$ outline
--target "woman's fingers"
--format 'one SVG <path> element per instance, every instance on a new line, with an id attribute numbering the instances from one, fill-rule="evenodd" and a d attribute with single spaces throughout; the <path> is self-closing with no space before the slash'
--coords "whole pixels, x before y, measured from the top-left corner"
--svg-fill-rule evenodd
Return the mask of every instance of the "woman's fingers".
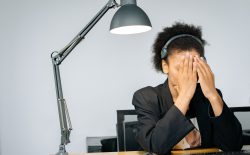
<path id="1" fill-rule="evenodd" d="M 200 78 L 203 78 L 207 76 L 208 75 L 206 70 L 206 66 L 205 68 L 204 63 L 203 65 L 200 59 L 201 58 L 197 58 L 197 63 L 198 69 L 197 70 Z"/>
<path id="2" fill-rule="evenodd" d="M 198 63 L 197 65 L 197 71 L 200 82 L 203 81 L 205 75 L 204 74 L 202 71 L 202 70 L 199 65 Z"/>
<path id="3" fill-rule="evenodd" d="M 186 73 L 184 74 L 188 73 L 188 69 L 189 59 L 189 53 L 186 53 L 185 56 L 183 69 L 183 73 Z"/>
<path id="4" fill-rule="evenodd" d="M 193 76 L 197 76 L 197 62 L 194 61 L 193 64 Z"/>
<path id="5" fill-rule="evenodd" d="M 183 68 L 182 73 L 189 75 L 192 75 L 193 67 L 193 63 L 194 59 L 193 61 L 193 56 L 188 53 L 186 53 L 184 57 Z"/>
<path id="6" fill-rule="evenodd" d="M 211 70 L 209 66 L 205 61 L 203 57 L 199 58 L 198 57 L 198 61 L 200 65 L 203 69 L 203 71 L 207 74 L 211 74 L 212 71 Z"/>
<path id="7" fill-rule="evenodd" d="M 193 67 L 194 58 L 191 54 L 187 52 L 188 53 L 183 54 L 183 55 L 181 58 L 181 60 L 179 66 L 178 84 L 179 89 L 178 94 L 179 96 L 184 98 L 186 99 L 190 99 L 192 98 L 196 88 L 197 82 L 197 73 L 195 70 L 197 69 L 193 69 L 194 65 Z M 194 73 L 195 71 L 195 75 Z"/>
<path id="8" fill-rule="evenodd" d="M 193 56 L 188 53 L 186 53 L 186 54 L 182 56 L 179 64 L 179 69 L 178 69 L 180 74 L 188 77 L 195 75 L 196 75 L 195 77 L 197 77 L 197 68 L 198 67 L 197 60 L 195 60 L 195 56 Z"/>
<path id="9" fill-rule="evenodd" d="M 205 75 L 206 74 L 206 70 L 204 65 L 202 61 L 201 62 L 200 58 L 197 58 L 198 66 L 199 70 Z"/>
<path id="10" fill-rule="evenodd" d="M 179 67 L 179 72 L 182 73 L 183 73 L 183 69 L 184 65 L 185 56 L 182 56 L 181 59 Z"/>
<path id="11" fill-rule="evenodd" d="M 214 76 L 214 75 L 209 65 L 205 62 L 204 57 L 203 59 L 201 58 L 198 60 L 201 67 L 202 69 L 203 67 L 203 74 L 206 75 L 206 78 L 211 79 L 213 80 Z"/>
<path id="12" fill-rule="evenodd" d="M 190 54 L 188 60 L 189 58 L 188 62 L 189 60 L 188 65 L 188 74 L 190 74 L 191 76 L 193 69 L 193 56 L 191 55 Z"/>

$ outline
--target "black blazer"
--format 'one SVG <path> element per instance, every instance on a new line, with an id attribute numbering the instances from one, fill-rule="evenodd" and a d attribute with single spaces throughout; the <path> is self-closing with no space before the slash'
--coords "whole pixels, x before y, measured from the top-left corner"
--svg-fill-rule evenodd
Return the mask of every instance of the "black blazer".
<path id="1" fill-rule="evenodd" d="M 188 134 L 194 127 L 189 118 L 197 117 L 197 120 L 201 136 L 201 148 L 216 147 L 225 151 L 236 150 L 240 150 L 242 146 L 242 130 L 241 125 L 237 119 L 224 102 L 223 110 L 220 116 L 214 117 L 213 111 L 209 101 L 203 94 L 200 85 L 198 84 L 193 98 L 192 98 L 188 112 L 184 116 L 174 104 L 170 91 L 167 79 L 166 82 L 156 87 L 146 87 L 139 90 L 134 93 L 133 100 L 132 102 L 138 115 L 139 126 L 139 130 L 136 137 L 137 140 L 144 150 L 158 154 L 169 154 L 173 146 L 174 146 Z M 220 95 L 222 96 L 221 92 L 217 89 Z"/>

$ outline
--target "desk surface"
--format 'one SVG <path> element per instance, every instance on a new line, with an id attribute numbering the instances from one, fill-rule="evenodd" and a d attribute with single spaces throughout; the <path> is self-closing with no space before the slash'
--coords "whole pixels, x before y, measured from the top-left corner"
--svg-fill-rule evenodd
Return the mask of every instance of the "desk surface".
<path id="1" fill-rule="evenodd" d="M 106 152 L 90 153 L 69 153 L 69 155 L 102 155 L 100 154 L 107 155 L 143 155 L 147 152 L 143 151 L 128 151 L 126 152 Z M 190 154 L 201 153 L 217 152 L 220 150 L 216 148 L 207 148 L 205 149 L 198 149 L 188 150 L 172 151 L 171 152 L 172 155 Z M 250 150 L 250 145 L 244 145 L 242 149 L 243 150 Z"/>
<path id="2" fill-rule="evenodd" d="M 69 153 L 69 155 L 102 155 L 100 154 L 107 155 L 143 155 L 147 152 L 143 151 L 128 151 L 126 152 L 106 152 L 90 153 Z M 219 149 L 215 148 L 208 148 L 206 149 L 199 149 L 189 150 L 185 150 L 171 151 L 171 154 L 176 155 L 186 154 L 203 153 L 215 152 L 219 152 Z"/>

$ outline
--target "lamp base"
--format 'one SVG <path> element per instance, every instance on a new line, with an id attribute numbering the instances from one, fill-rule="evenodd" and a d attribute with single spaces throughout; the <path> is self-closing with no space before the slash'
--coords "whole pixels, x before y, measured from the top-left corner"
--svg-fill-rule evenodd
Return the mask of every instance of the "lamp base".
<path id="1" fill-rule="evenodd" d="M 55 154 L 57 155 L 68 155 L 68 152 L 66 152 L 65 145 L 61 144 L 60 146 L 59 144 L 59 149 L 58 153 Z"/>

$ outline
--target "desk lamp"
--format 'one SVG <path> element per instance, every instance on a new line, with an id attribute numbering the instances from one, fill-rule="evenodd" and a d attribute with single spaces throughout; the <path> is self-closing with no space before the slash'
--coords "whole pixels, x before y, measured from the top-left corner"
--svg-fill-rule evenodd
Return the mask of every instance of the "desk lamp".
<path id="1" fill-rule="evenodd" d="M 56 89 L 57 101 L 61 133 L 61 141 L 57 155 L 69 155 L 66 151 L 65 146 L 70 142 L 69 138 L 72 127 L 67 107 L 65 100 L 63 97 L 62 86 L 61 82 L 59 66 L 63 61 L 70 53 L 80 42 L 102 17 L 110 8 L 120 7 L 115 14 L 112 19 L 110 27 L 110 32 L 116 34 L 131 34 L 145 32 L 150 30 L 152 26 L 148 17 L 144 11 L 136 5 L 136 0 L 121 0 L 119 6 L 115 0 L 109 0 L 105 6 L 100 10 L 82 30 L 74 37 L 72 41 L 65 46 L 62 50 L 58 51 L 52 52 L 51 57 L 53 66 L 54 78 Z"/>

